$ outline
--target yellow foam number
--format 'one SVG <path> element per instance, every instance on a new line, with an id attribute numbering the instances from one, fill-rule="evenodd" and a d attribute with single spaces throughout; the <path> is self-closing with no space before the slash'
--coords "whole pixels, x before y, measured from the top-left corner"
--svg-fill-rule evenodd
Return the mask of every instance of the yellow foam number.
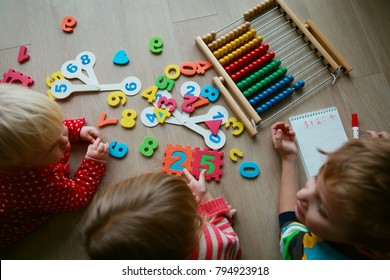
<path id="1" fill-rule="evenodd" d="M 148 102 L 151 103 L 156 100 L 156 94 L 158 90 L 158 87 L 154 85 L 147 89 L 142 92 L 142 97 L 148 99 Z"/>
<path id="2" fill-rule="evenodd" d="M 119 105 L 121 102 L 123 106 L 124 105 L 126 104 L 126 95 L 121 91 L 115 91 L 111 93 L 110 93 L 107 98 L 107 101 L 109 105 L 114 107 Z"/>
<path id="3" fill-rule="evenodd" d="M 51 78 L 47 76 L 45 80 L 46 83 L 49 88 L 51 88 L 53 83 L 58 80 L 62 79 L 66 79 L 65 78 L 61 72 L 62 71 L 56 71 L 58 72 L 54 72 L 51 76 Z M 56 100 L 56 99 L 52 94 L 51 89 L 47 90 L 47 94 L 51 99 Z"/>
<path id="4" fill-rule="evenodd" d="M 234 129 L 235 129 L 232 134 L 236 136 L 240 135 L 243 131 L 244 129 L 244 125 L 236 119 L 234 117 L 230 117 L 225 124 L 225 127 L 228 128 L 231 124 Z"/>
<path id="5" fill-rule="evenodd" d="M 165 68 L 164 73 L 166 77 L 172 80 L 176 80 L 180 75 L 181 74 L 179 66 L 172 64 L 170 65 L 169 65 Z M 174 74 L 171 74 L 171 72 L 174 72 Z"/>
<path id="6" fill-rule="evenodd" d="M 128 110 L 124 110 L 122 113 L 122 118 L 120 122 L 121 125 L 126 128 L 130 128 L 134 127 L 136 123 L 135 120 L 137 116 L 137 114 L 135 110 L 129 109 Z"/>
<path id="7" fill-rule="evenodd" d="M 163 123 L 164 122 L 166 118 L 171 116 L 171 114 L 168 109 L 158 108 L 159 107 L 154 107 L 154 113 L 159 123 Z"/>
<path id="8" fill-rule="evenodd" d="M 231 160 L 236 162 L 237 160 L 237 156 L 241 157 L 242 158 L 244 154 L 244 153 L 236 148 L 234 148 L 230 150 L 230 156 Z"/>

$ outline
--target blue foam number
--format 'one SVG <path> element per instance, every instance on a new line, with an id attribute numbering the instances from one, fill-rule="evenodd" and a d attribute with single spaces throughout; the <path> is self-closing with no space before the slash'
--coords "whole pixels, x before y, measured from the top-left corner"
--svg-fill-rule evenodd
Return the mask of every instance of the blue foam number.
<path id="1" fill-rule="evenodd" d="M 114 157 L 120 158 L 124 157 L 127 153 L 128 151 L 128 147 L 126 144 L 122 143 L 117 143 L 117 141 L 111 141 L 109 145 L 109 153 Z"/>
<path id="2" fill-rule="evenodd" d="M 243 162 L 240 166 L 240 173 L 243 177 L 248 178 L 255 178 L 259 175 L 260 169 L 260 168 L 257 163 L 253 162 Z"/>

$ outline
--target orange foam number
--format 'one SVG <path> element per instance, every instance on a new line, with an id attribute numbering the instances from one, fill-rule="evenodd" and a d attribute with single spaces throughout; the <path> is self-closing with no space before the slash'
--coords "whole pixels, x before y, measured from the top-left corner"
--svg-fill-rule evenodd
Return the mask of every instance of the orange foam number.
<path id="1" fill-rule="evenodd" d="M 73 28 L 76 26 L 77 22 L 77 20 L 72 16 L 65 16 L 61 23 L 61 27 L 64 32 L 71 33 L 73 32 Z"/>

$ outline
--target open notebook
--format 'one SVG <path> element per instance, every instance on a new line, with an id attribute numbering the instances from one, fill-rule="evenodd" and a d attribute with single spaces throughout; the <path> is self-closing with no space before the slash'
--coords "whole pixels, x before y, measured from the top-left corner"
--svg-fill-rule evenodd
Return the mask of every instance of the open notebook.
<path id="1" fill-rule="evenodd" d="M 308 178 L 316 175 L 319 169 L 326 159 L 326 156 L 318 152 L 318 148 L 326 152 L 331 152 L 335 150 L 348 140 L 337 109 L 336 107 L 329 107 L 320 110 L 309 112 L 303 114 L 292 116 L 289 119 L 291 125 L 296 134 L 296 140 L 301 158 Z"/>

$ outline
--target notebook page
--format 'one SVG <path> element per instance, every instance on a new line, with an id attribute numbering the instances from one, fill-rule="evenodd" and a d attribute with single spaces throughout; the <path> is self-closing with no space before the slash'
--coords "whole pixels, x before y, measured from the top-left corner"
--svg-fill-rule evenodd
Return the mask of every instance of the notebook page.
<path id="1" fill-rule="evenodd" d="M 292 127 L 296 134 L 296 140 L 301 159 L 306 172 L 307 177 L 309 178 L 317 174 L 318 171 L 326 159 L 326 156 L 318 152 L 318 148 L 328 153 L 334 151 L 347 141 L 348 139 L 341 121 L 338 111 L 336 107 L 330 107 L 290 117 L 289 120 Z"/>

